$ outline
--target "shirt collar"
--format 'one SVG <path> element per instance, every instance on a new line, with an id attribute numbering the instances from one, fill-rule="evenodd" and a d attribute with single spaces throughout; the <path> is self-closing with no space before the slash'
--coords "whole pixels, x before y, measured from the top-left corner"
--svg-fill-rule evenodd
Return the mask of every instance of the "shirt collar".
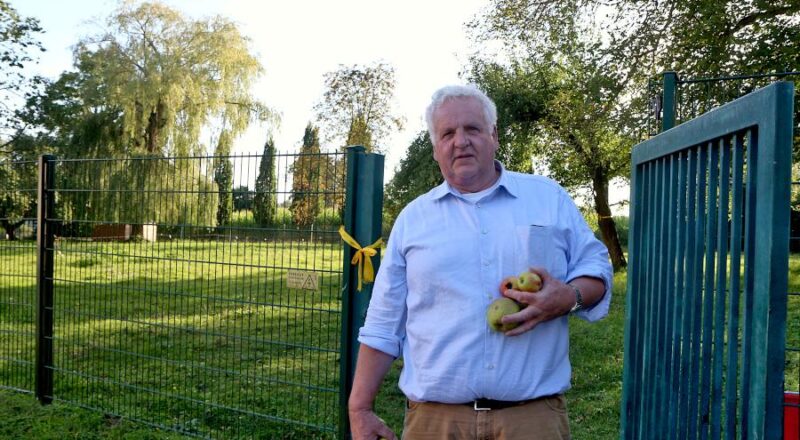
<path id="1" fill-rule="evenodd" d="M 496 160 L 494 161 L 495 169 L 500 172 L 500 176 L 498 180 L 498 189 L 502 188 L 510 195 L 515 198 L 518 197 L 518 192 L 517 183 L 510 175 L 500 161 Z M 444 182 L 432 190 L 431 194 L 434 200 L 438 200 L 449 194 L 457 197 L 461 194 L 456 190 L 445 180 Z"/>

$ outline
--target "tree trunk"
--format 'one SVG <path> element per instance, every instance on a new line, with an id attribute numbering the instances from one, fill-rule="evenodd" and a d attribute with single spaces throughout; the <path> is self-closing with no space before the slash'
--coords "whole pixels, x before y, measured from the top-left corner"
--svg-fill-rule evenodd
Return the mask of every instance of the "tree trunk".
<path id="1" fill-rule="evenodd" d="M 626 267 L 627 263 L 621 247 L 615 225 L 611 212 L 608 200 L 608 180 L 601 169 L 596 169 L 594 173 L 592 181 L 594 192 L 595 211 L 598 218 L 598 224 L 602 239 L 608 249 L 614 271 L 618 271 Z"/>
<path id="2" fill-rule="evenodd" d="M 160 100 L 156 105 L 156 109 L 150 113 L 145 135 L 145 147 L 147 152 L 152 154 L 160 151 L 159 144 L 160 130 L 166 125 L 166 121 L 164 114 L 165 109 L 163 104 Z"/>

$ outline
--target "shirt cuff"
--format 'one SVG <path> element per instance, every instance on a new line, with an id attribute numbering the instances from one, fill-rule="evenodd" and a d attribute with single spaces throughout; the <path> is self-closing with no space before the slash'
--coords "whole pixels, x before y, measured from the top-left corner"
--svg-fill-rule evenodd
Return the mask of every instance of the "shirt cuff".
<path id="1" fill-rule="evenodd" d="M 401 349 L 400 342 L 395 336 L 388 336 L 371 333 L 363 326 L 359 331 L 358 341 L 362 344 L 366 345 L 376 350 L 386 353 L 396 359 L 400 356 Z"/>
<path id="2" fill-rule="evenodd" d="M 597 275 L 603 271 L 593 271 L 589 268 L 584 270 L 574 272 L 569 275 L 568 280 L 573 280 L 582 277 L 589 277 L 601 280 L 604 284 L 605 290 L 603 296 L 600 301 L 590 307 L 584 308 L 575 313 L 576 316 L 589 322 L 595 322 L 607 316 L 609 310 L 612 293 L 613 280 L 607 275 Z"/>

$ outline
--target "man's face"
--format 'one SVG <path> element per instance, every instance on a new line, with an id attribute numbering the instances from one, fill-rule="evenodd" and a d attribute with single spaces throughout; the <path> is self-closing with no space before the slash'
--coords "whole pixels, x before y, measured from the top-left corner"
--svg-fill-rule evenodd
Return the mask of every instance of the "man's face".
<path id="1" fill-rule="evenodd" d="M 433 114 L 434 144 L 434 158 L 438 163 L 443 176 L 449 184 L 463 193 L 477 192 L 489 187 L 495 182 L 497 175 L 494 165 L 494 156 L 499 144 L 496 127 L 488 125 L 479 101 L 470 97 L 458 97 L 446 100 Z"/>

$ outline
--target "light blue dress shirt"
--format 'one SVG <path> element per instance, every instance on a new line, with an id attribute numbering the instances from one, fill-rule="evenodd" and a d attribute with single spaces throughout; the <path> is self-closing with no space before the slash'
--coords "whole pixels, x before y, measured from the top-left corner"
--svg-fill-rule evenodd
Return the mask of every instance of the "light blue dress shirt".
<path id="1" fill-rule="evenodd" d="M 405 362 L 398 385 L 410 400 L 450 403 L 463 403 L 479 398 L 516 401 L 565 392 L 569 387 L 571 371 L 568 356 L 568 318 L 564 316 L 541 324 L 522 335 L 510 337 L 490 330 L 486 318 L 486 307 L 500 295 L 499 284 L 506 276 L 517 275 L 532 266 L 543 266 L 556 278 L 566 281 L 582 276 L 601 278 L 607 287 L 603 299 L 593 307 L 578 312 L 578 316 L 590 321 L 601 319 L 607 314 L 611 298 L 612 272 L 606 247 L 597 240 L 566 191 L 549 178 L 507 171 L 496 161 L 501 177 L 478 201 L 463 196 L 445 182 L 409 204 L 397 218 L 377 275 L 365 323 L 359 333 L 359 342 L 395 357 L 402 356 Z"/>

